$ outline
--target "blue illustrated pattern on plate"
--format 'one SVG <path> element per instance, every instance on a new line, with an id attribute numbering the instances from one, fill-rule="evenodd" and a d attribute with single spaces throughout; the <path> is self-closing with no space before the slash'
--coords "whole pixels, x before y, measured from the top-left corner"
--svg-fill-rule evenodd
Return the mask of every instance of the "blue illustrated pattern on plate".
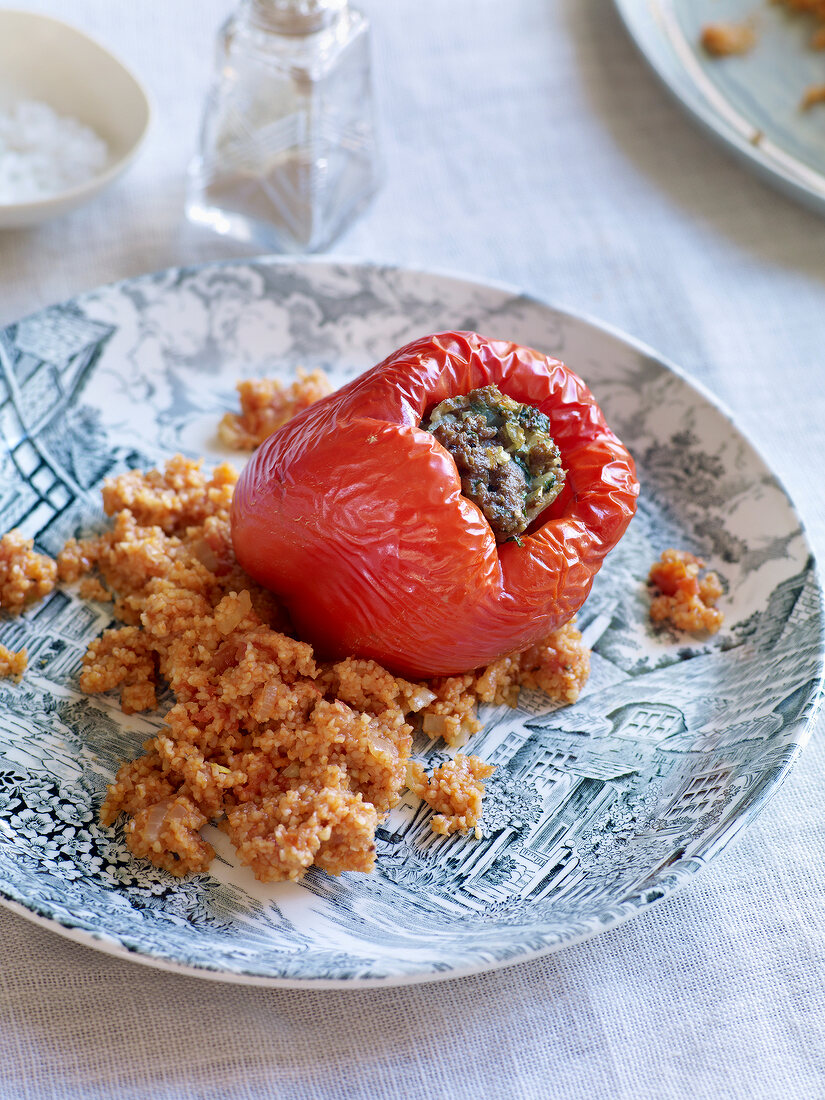
<path id="1" fill-rule="evenodd" d="M 111 609 L 60 589 L 18 619 L 0 623 L 0 642 L 29 650 L 29 667 L 22 683 L 0 682 L 0 894 L 25 912 L 90 943 L 158 965 L 235 980 L 320 985 L 421 981 L 515 962 L 594 934 L 651 905 L 685 883 L 757 813 L 806 740 L 822 672 L 822 607 L 808 545 L 788 496 L 722 410 L 654 356 L 616 334 L 506 290 L 442 276 L 369 265 L 259 261 L 176 269 L 110 286 L 32 316 L 0 332 L 0 429 L 3 435 L 0 526 L 18 526 L 48 553 L 103 524 L 99 490 L 104 477 L 129 467 L 150 467 L 176 452 L 225 461 L 215 430 L 239 379 L 324 367 L 338 384 L 417 335 L 452 328 L 471 328 L 559 355 L 584 376 L 638 462 L 642 491 L 639 513 L 599 577 L 578 621 L 593 651 L 592 676 L 578 704 L 555 709 L 540 692 L 522 691 L 518 709 L 488 708 L 470 750 L 497 766 L 486 796 L 481 839 L 432 834 L 429 808 L 408 795 L 378 828 L 378 868 L 372 876 L 310 872 L 301 884 L 260 885 L 237 862 L 222 832 L 209 828 L 218 854 L 210 873 L 179 880 L 130 856 L 120 828 L 102 829 L 96 811 L 114 771 L 162 724 L 162 714 L 124 716 L 113 698 L 80 694 L 76 679 L 86 644 L 111 623 Z M 689 549 L 705 557 L 724 579 L 726 624 L 713 639 L 689 639 L 648 623 L 647 568 L 667 545 Z M 444 745 L 418 734 L 413 753 L 429 766 L 446 758 Z"/>

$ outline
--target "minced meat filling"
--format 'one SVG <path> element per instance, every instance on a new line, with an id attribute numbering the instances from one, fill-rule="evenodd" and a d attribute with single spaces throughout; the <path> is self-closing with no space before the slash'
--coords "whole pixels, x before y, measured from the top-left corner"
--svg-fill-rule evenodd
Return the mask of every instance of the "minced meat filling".
<path id="1" fill-rule="evenodd" d="M 530 405 L 521 404 L 501 393 L 496 385 L 490 385 L 444 401 L 432 410 L 423 425 L 453 457 L 460 475 L 463 493 L 481 508 L 499 543 L 518 537 L 561 492 L 565 476 L 559 452 L 550 435 L 550 425 L 546 416 Z"/>

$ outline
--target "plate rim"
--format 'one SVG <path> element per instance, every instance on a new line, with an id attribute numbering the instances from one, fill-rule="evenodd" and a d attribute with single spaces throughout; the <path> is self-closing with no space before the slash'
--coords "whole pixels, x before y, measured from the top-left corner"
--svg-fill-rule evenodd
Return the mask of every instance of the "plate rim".
<path id="1" fill-rule="evenodd" d="M 265 254 L 175 265 L 101 284 L 36 310 L 0 326 L 0 332 L 47 312 L 96 294 L 144 280 L 231 267 L 353 268 L 444 280 L 481 290 L 494 290 L 606 335 L 639 355 L 652 360 L 706 402 L 731 426 L 774 480 L 800 527 L 820 601 L 818 679 L 808 701 L 809 713 L 781 770 L 736 820 L 736 827 L 708 860 L 697 856 L 697 867 L 689 877 L 672 884 L 659 884 L 660 895 L 628 906 L 624 912 L 561 942 L 526 951 L 517 957 L 476 963 L 446 971 L 431 969 L 373 977 L 318 978 L 273 976 L 248 971 L 210 968 L 131 948 L 107 935 L 61 921 L 58 916 L 46 916 L 10 895 L 5 884 L 0 881 L 0 905 L 25 919 L 76 944 L 167 973 L 246 986 L 309 990 L 344 990 L 386 988 L 442 982 L 495 971 L 538 959 L 602 935 L 664 902 L 701 874 L 730 845 L 736 842 L 779 790 L 809 741 L 825 694 L 825 595 L 819 563 L 809 539 L 805 519 L 782 480 L 744 429 L 738 424 L 732 411 L 700 381 L 648 344 L 611 323 L 584 312 L 560 305 L 501 280 L 474 277 L 447 268 L 423 267 L 344 256 L 291 256 Z"/>
<path id="2" fill-rule="evenodd" d="M 729 112 L 742 120 L 742 129 L 750 129 L 751 137 L 747 138 L 713 109 L 704 92 L 684 65 L 680 68 L 688 79 L 694 95 L 690 96 L 673 80 L 662 56 L 649 50 L 640 29 L 640 21 L 648 13 L 652 23 L 658 22 L 657 15 L 670 0 L 613 0 L 614 6 L 629 37 L 651 70 L 671 96 L 694 121 L 720 145 L 755 172 L 761 179 L 820 215 L 825 214 L 825 174 L 808 167 L 792 154 L 778 148 L 772 153 L 773 143 L 761 141 L 759 129 L 725 100 Z M 662 38 L 667 48 L 671 46 L 663 29 Z M 674 50 L 674 58 L 679 63 L 678 53 Z"/>

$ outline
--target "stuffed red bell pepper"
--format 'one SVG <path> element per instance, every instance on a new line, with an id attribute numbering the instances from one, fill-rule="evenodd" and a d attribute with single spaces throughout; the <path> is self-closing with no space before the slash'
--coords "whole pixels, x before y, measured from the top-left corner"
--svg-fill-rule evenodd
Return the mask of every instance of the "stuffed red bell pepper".
<path id="1" fill-rule="evenodd" d="M 295 417 L 261 445 L 241 475 L 234 497 L 231 532 L 238 560 L 248 573 L 277 594 L 288 609 L 297 632 L 325 657 L 368 656 L 403 676 L 427 677 L 465 672 L 534 643 L 569 620 L 583 604 L 605 556 L 620 539 L 634 513 L 638 491 L 633 459 L 611 431 L 587 386 L 563 364 L 525 347 L 454 331 L 417 340 Z"/>

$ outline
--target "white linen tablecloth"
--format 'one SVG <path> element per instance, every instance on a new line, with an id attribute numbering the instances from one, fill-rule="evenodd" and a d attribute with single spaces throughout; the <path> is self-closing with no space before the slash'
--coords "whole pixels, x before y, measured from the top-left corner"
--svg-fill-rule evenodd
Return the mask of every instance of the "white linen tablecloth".
<path id="1" fill-rule="evenodd" d="M 170 975 L 77 946 L 0 907 L 0 1097 L 300 1098 L 565 1097 L 607 1098 L 809 1098 L 825 1096 L 825 753 L 821 718 L 801 761 L 758 819 L 690 888 L 607 934 L 549 957 L 486 975 L 406 988 L 337 992 L 267 990 Z M 825 219 L 798 207 L 750 175 L 684 117 L 638 57 L 607 0 L 363 0 L 374 24 L 387 183 L 366 216 L 335 246 L 335 254 L 491 278 L 612 323 L 672 358 L 726 402 L 792 493 L 820 556 L 825 558 L 825 500 L 821 458 L 825 404 Z M 15 6 L 58 15 L 96 36 L 134 68 L 150 90 L 157 111 L 148 144 L 128 174 L 97 202 L 41 229 L 0 233 L 0 324 L 107 281 L 177 264 L 251 253 L 183 221 L 184 176 L 210 71 L 214 32 L 230 6 L 225 0 L 71 0 L 15 0 Z"/>

